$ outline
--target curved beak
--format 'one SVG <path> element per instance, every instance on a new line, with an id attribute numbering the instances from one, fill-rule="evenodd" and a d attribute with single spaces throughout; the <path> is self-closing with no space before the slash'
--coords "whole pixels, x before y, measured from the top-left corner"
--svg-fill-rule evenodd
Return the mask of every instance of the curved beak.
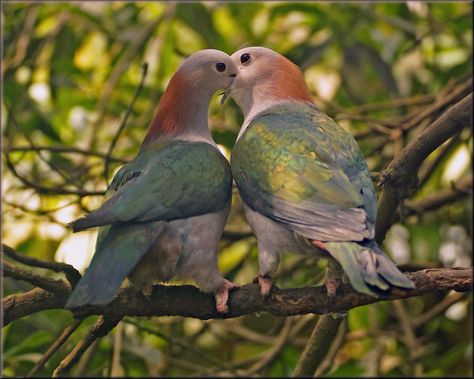
<path id="1" fill-rule="evenodd" d="M 234 80 L 235 82 L 236 75 L 233 75 L 232 79 L 229 85 L 226 89 L 225 92 L 222 93 L 223 95 L 220 101 L 220 105 L 222 105 L 224 104 L 226 100 L 233 88 Z"/>

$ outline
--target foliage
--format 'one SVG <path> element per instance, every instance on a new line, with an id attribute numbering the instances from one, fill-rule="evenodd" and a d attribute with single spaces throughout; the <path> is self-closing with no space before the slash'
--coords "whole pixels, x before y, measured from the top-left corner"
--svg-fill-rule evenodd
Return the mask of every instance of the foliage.
<path id="1" fill-rule="evenodd" d="M 184 57 L 203 48 L 216 48 L 231 53 L 244 46 L 263 45 L 284 54 L 301 67 L 317 104 L 357 137 L 372 172 L 380 173 L 400 150 L 445 109 L 441 106 L 404 133 L 399 133 L 399 127 L 411 123 L 417 114 L 447 97 L 468 82 L 472 68 L 472 20 L 470 3 L 327 3 L 269 2 L 229 3 L 101 2 L 39 3 L 3 2 L 3 96 L 2 111 L 4 162 L 3 181 L 3 242 L 30 256 L 46 260 L 66 261 L 83 270 L 86 266 L 95 242 L 95 232 L 71 235 L 64 225 L 98 206 L 107 183 L 103 162 L 141 79 L 143 62 L 149 63 L 143 87 L 110 159 L 110 174 L 135 155 L 166 84 Z M 203 321 L 180 317 L 123 320 L 114 331 L 94 345 L 73 370 L 72 375 L 97 376 L 206 376 L 223 374 L 240 375 L 255 373 L 271 376 L 290 376 L 318 317 L 310 315 L 282 319 L 265 313 L 228 320 Z M 452 300 L 453 294 L 437 293 L 395 304 L 384 302 L 351 310 L 339 333 L 340 347 L 319 373 L 328 376 L 414 376 L 472 375 L 471 295 Z M 463 193 L 432 211 L 415 207 L 420 201 L 454 185 L 465 188 L 471 165 L 472 133 L 468 129 L 431 154 L 421 168 L 422 185 L 409 201 L 405 221 L 392 226 L 384 245 L 398 263 L 406 268 L 470 265 L 472 204 Z M 69 311 L 55 310 L 29 315 L 5 327 L 2 334 L 4 376 L 25 376 L 73 319 Z M 257 266 L 257 250 L 236 194 L 220 253 L 220 268 L 231 281 L 244 284 L 253 280 Z M 285 288 L 321 283 L 324 263 L 294 254 L 283 258 L 276 284 Z M 230 101 L 222 108 L 215 97 L 210 107 L 210 123 L 215 140 L 229 156 L 243 118 L 237 106 Z M 90 316 L 36 375 L 49 376 L 64 356 L 78 343 L 96 319 Z M 6 278 L 4 282 L 4 295 L 29 290 L 32 286 Z M 283 337 L 284 341 L 273 358 L 259 365 Z M 440 313 L 426 317 L 434 306 L 440 306 Z"/>

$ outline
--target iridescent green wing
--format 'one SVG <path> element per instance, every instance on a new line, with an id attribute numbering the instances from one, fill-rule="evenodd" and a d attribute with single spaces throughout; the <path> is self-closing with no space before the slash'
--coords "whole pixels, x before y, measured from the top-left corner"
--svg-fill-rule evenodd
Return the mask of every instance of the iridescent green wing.
<path id="1" fill-rule="evenodd" d="M 355 140 L 332 120 L 313 106 L 288 103 L 273 107 L 259 115 L 254 119 L 236 144 L 232 153 L 231 165 L 234 178 L 244 201 L 251 207 L 264 215 L 282 223 L 302 235 L 312 239 L 337 241 L 360 240 L 373 237 L 373 224 L 375 220 L 375 196 L 369 172 Z"/>
<path id="2" fill-rule="evenodd" d="M 193 143 L 179 141 L 146 150 L 142 150 L 133 161 L 121 168 L 117 173 L 109 187 L 104 202 L 100 208 L 71 224 L 72 228 L 76 231 L 102 225 L 150 221 L 165 221 L 195 216 L 216 211 L 221 209 L 231 200 L 231 191 L 232 179 L 228 162 L 216 148 L 206 143 Z"/>

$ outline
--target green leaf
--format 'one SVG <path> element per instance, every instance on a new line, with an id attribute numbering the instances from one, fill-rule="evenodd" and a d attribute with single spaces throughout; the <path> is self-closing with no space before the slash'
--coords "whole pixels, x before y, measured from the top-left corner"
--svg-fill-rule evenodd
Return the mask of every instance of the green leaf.
<path id="1" fill-rule="evenodd" d="M 35 332 L 24 339 L 13 347 L 5 351 L 3 355 L 4 359 L 22 354 L 29 352 L 32 352 L 51 341 L 53 337 L 45 331 L 40 330 Z"/>
<path id="2" fill-rule="evenodd" d="M 179 3 L 177 7 L 176 16 L 183 21 L 201 35 L 207 45 L 207 48 L 213 48 L 223 50 L 227 50 L 226 41 L 221 36 L 215 28 L 213 22 L 210 12 L 203 4 L 197 3 Z"/>

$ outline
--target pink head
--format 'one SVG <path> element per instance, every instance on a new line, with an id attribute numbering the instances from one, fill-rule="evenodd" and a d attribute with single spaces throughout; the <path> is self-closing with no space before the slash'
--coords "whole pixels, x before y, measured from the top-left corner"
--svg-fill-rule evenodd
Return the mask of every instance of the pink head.
<path id="1" fill-rule="evenodd" d="M 286 101 L 309 102 L 313 102 L 302 73 L 298 67 L 285 57 L 267 48 L 261 47 L 248 47 L 233 53 L 231 57 L 238 68 L 238 75 L 232 86 L 230 95 L 236 102 L 242 110 L 246 119 L 253 115 L 277 102 Z"/>
<path id="2" fill-rule="evenodd" d="M 161 99 L 153 120 L 142 146 L 148 146 L 151 142 L 167 138 L 194 137 L 199 136 L 210 139 L 207 122 L 209 104 L 212 96 L 217 90 L 227 88 L 235 79 L 237 72 L 237 68 L 228 54 L 215 49 L 205 49 L 197 52 L 185 59 L 171 79 Z"/>

